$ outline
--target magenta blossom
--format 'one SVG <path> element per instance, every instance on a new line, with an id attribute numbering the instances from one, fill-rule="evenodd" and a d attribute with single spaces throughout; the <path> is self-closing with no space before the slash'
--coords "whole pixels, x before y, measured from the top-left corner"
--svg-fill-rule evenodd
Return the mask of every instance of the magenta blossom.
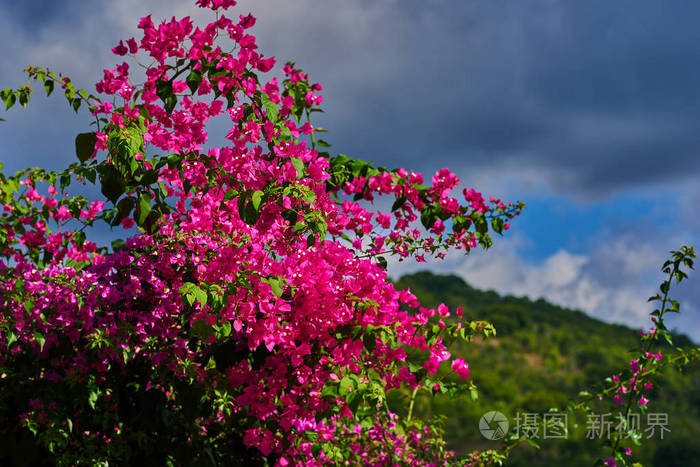
<path id="1" fill-rule="evenodd" d="M 459 375 L 462 380 L 468 379 L 470 375 L 468 364 L 464 362 L 463 358 L 458 358 L 453 360 L 451 367 L 453 371 L 454 371 Z"/>

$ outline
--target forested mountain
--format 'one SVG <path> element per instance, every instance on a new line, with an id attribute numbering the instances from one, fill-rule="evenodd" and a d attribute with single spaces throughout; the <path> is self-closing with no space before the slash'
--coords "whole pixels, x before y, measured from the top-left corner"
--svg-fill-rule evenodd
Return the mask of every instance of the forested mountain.
<path id="1" fill-rule="evenodd" d="M 596 384 L 627 366 L 631 357 L 630 350 L 640 347 L 637 331 L 624 326 L 601 322 L 579 311 L 568 310 L 540 300 L 498 295 L 492 291 L 480 291 L 468 285 L 459 277 L 420 272 L 398 279 L 397 286 L 411 289 L 426 306 L 434 307 L 443 302 L 452 308 L 463 306 L 467 319 L 489 321 L 496 326 L 497 336 L 488 340 L 450 348 L 454 356 L 463 357 L 469 364 L 473 379 L 479 389 L 479 399 L 473 402 L 468 394 L 453 401 L 439 396 L 431 402 L 427 394 L 416 399 L 416 412 L 423 417 L 446 415 L 446 438 L 451 448 L 461 455 L 478 448 L 500 448 L 499 442 L 486 440 L 478 430 L 479 419 L 486 411 L 497 410 L 506 415 L 512 427 L 518 414 L 539 414 L 540 420 L 551 407 L 564 414 L 568 401 L 580 391 L 594 388 Z M 667 366 L 651 393 L 648 413 L 669 414 L 663 440 L 658 426 L 653 436 L 646 432 L 641 447 L 633 446 L 633 455 L 644 465 L 669 466 L 700 466 L 700 369 L 697 364 L 682 371 Z M 541 432 L 538 436 L 539 452 L 527 444 L 515 448 L 508 465 L 589 466 L 602 454 L 600 438 L 590 431 L 592 421 L 569 414 L 567 421 L 569 432 L 566 438 L 544 439 Z M 392 393 L 391 406 L 400 413 L 406 413 L 408 394 L 406 389 Z M 677 334 L 672 341 L 675 347 L 696 345 L 688 338 Z M 663 353 L 671 356 L 676 350 L 670 346 L 658 344 Z M 645 428 L 647 415 L 641 415 L 641 425 Z"/>

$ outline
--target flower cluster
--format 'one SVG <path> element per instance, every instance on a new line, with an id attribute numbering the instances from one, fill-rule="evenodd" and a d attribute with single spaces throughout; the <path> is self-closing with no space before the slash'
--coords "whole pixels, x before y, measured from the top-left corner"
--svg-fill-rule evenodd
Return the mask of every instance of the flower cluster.
<path id="1" fill-rule="evenodd" d="M 450 196 L 460 180 L 446 168 L 437 172 L 427 187 L 422 175 L 409 170 L 377 168 L 362 160 L 330 155 L 308 117 L 322 103 L 321 86 L 292 64 L 285 64 L 283 84 L 275 78 L 262 85 L 257 73 L 271 71 L 276 61 L 259 54 L 254 37 L 246 32 L 256 21 L 250 14 L 234 20 L 221 13 L 202 30 L 186 18 L 155 24 L 148 15 L 138 23 L 144 37 L 119 42 L 112 50 L 117 55 L 145 53 L 153 59 L 143 85 L 135 85 L 126 62 L 106 72 L 96 88 L 104 100 L 61 82 L 74 109 L 86 102 L 96 119 L 97 131 L 79 135 L 75 144 L 80 163 L 58 174 L 34 169 L 2 178 L 0 237 L 0 403 L 1 431 L 19 437 L 26 428 L 62 463 L 132 461 L 136 457 L 190 464 L 208 457 L 222 463 L 271 457 L 279 465 L 317 465 L 351 458 L 364 465 L 394 462 L 439 465 L 452 459 L 435 427 L 413 425 L 400 431 L 386 403 L 386 390 L 404 385 L 458 393 L 470 376 L 468 364 L 447 351 L 451 341 L 494 333 L 491 326 L 462 320 L 461 309 L 453 316 L 446 306 L 426 310 L 409 291 L 396 289 L 386 276 L 386 255 L 423 260 L 425 253 L 442 257 L 449 248 L 466 249 L 491 246 L 490 229 L 500 234 L 521 208 L 465 189 L 463 200 Z M 85 228 L 100 220 L 138 233 L 108 249 L 86 239 Z M 99 184 L 107 202 L 63 195 L 73 178 Z M 211 146 L 205 124 L 220 115 L 231 123 L 224 146 Z M 51 72 L 31 67 L 29 74 L 51 88 L 60 79 Z M 373 200 L 385 195 L 394 201 L 389 212 L 372 210 Z M 227 9 L 235 1 L 198 1 L 202 8 Z M 229 38 L 231 47 L 214 45 L 219 37 Z M 438 380 L 439 368 L 455 374 Z"/>

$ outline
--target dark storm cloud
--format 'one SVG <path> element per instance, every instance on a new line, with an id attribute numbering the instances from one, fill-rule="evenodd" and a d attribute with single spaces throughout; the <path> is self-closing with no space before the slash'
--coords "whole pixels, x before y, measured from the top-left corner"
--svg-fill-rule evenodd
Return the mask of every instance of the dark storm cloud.
<path id="1" fill-rule="evenodd" d="M 21 24 L 24 31 L 28 34 L 47 23 L 56 21 L 65 18 L 68 8 L 73 2 L 57 2 L 34 0 L 18 1 L 18 2 L 11 1 L 0 3 L 0 13 L 13 22 Z"/>
<path id="2" fill-rule="evenodd" d="M 382 2 L 349 19 L 335 1 L 316 8 L 316 17 L 324 19 L 300 42 L 301 37 L 284 47 L 284 31 L 269 43 L 284 55 L 299 49 L 306 61 L 298 60 L 325 83 L 328 114 L 322 122 L 334 132 L 330 135 L 340 148 L 389 164 L 418 165 L 433 171 L 436 165 L 484 167 L 508 163 L 540 168 L 549 176 L 544 181 L 560 192 L 589 195 L 665 182 L 673 177 L 698 177 L 700 132 L 700 32 L 694 21 L 700 13 L 700 4 L 689 2 L 564 2 L 531 0 L 519 2 Z M 318 51 L 317 55 L 304 53 L 306 45 Z M 293 11 L 288 23 L 296 24 Z M 284 23 L 274 25 L 284 30 Z"/>
<path id="3" fill-rule="evenodd" d="M 541 52 L 533 55 L 533 73 L 528 87 L 554 107 L 566 110 L 571 108 L 594 109 L 603 112 L 639 112 L 676 113 L 680 111 L 697 111 L 700 105 L 700 89 L 697 84 L 700 77 L 699 52 L 696 44 L 700 38 L 696 20 L 700 9 L 696 2 L 678 2 L 672 3 L 619 1 L 615 2 L 568 2 L 566 9 L 561 10 L 561 27 L 555 34 L 533 35 L 532 43 Z"/>
<path id="4" fill-rule="evenodd" d="M 390 166 L 405 165 L 431 172 L 440 166 L 474 170 L 517 165 L 541 171 L 542 182 L 560 193 L 581 196 L 606 194 L 621 188 L 638 188 L 680 177 L 697 179 L 700 173 L 700 53 L 699 2 L 616 1 L 563 2 L 554 0 L 527 0 L 515 2 L 386 0 L 381 2 L 245 0 L 233 14 L 252 12 L 260 18 L 255 29 L 263 54 L 294 60 L 325 86 L 325 113 L 317 122 L 333 131 L 328 136 L 336 150 L 359 155 Z M 201 15 L 190 1 L 175 2 L 126 0 L 119 2 L 6 2 L 0 9 L 18 33 L 37 45 L 53 44 L 62 27 L 68 35 L 83 31 L 64 44 L 92 57 L 98 65 L 78 72 L 97 80 L 109 47 L 123 36 L 135 34 L 138 17 L 153 11 L 155 17 L 192 14 Z M 3 76 L 15 56 L 11 49 L 2 60 Z"/>

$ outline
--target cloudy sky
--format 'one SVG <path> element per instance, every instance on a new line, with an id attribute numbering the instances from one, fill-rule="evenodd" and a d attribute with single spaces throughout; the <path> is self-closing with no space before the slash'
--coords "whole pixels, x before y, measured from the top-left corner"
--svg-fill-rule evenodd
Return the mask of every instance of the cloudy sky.
<path id="1" fill-rule="evenodd" d="M 428 264 L 435 271 L 456 273 L 477 287 L 536 298 L 583 310 L 600 319 L 647 327 L 647 298 L 662 278 L 659 268 L 668 251 L 686 243 L 700 247 L 700 37 L 698 2 L 521 0 L 517 1 L 469 0 L 245 0 L 231 14 L 252 13 L 259 19 L 254 31 L 263 54 L 276 56 L 280 65 L 290 59 L 324 85 L 325 112 L 317 123 L 328 129 L 332 149 L 392 167 L 416 168 L 429 175 L 443 166 L 453 169 L 465 185 L 504 199 L 526 201 L 527 209 L 490 251 Z M 137 35 L 138 18 L 152 12 L 154 21 L 175 15 L 209 21 L 211 13 L 194 8 L 194 0 L 47 1 L 0 2 L 0 39 L 5 46 L 0 58 L 0 87 L 23 84 L 23 70 L 28 64 L 51 66 L 90 91 L 103 70 L 119 62 L 108 50 L 120 40 Z M 34 164 L 59 170 L 73 159 L 73 137 L 90 122 L 85 115 L 77 116 L 58 98 L 35 98 L 27 110 L 11 110 L 0 125 L 0 158 L 9 172 Z M 670 325 L 700 341 L 700 276 L 695 274 L 676 291 L 683 313 L 669 320 Z M 416 270 L 416 263 L 392 264 L 393 275 Z"/>

